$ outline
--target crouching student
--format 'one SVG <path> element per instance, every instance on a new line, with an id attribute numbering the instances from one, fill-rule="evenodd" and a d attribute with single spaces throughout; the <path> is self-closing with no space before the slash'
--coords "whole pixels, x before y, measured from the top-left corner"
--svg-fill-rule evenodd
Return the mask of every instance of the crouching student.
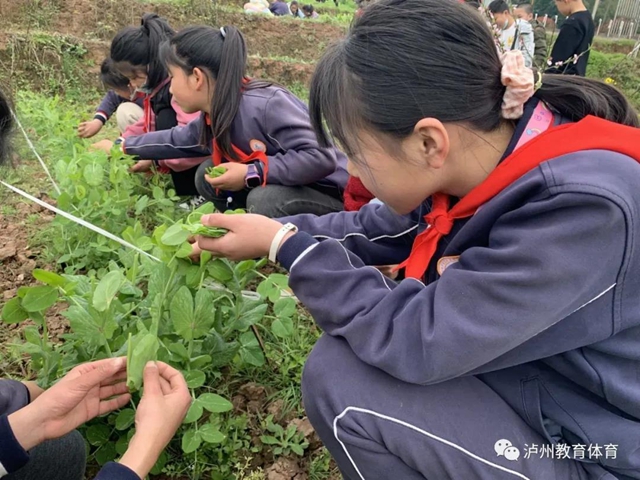
<path id="1" fill-rule="evenodd" d="M 184 29 L 162 47 L 162 57 L 172 77 L 171 90 L 176 101 L 186 113 L 204 112 L 200 119 L 184 127 L 122 139 L 122 148 L 126 153 L 153 160 L 209 154 L 213 157 L 200 165 L 195 179 L 198 192 L 221 210 L 242 208 L 271 217 L 305 213 L 320 215 L 343 210 L 342 193 L 348 177 L 345 156 L 330 144 L 321 149 L 311 128 L 307 106 L 283 87 L 245 77 L 247 55 L 244 38 L 239 30 L 231 26 L 218 29 L 202 26 Z M 223 166 L 224 172 L 219 177 L 211 176 L 207 172 L 212 166 Z"/>
<path id="2" fill-rule="evenodd" d="M 329 142 L 329 132 L 339 140 L 351 162 L 348 169 L 384 204 L 321 217 L 297 216 L 277 221 L 254 215 L 209 215 L 202 224 L 227 228 L 229 233 L 218 239 L 199 237 L 200 248 L 237 260 L 268 255 L 290 271 L 290 287 L 324 332 L 306 363 L 302 384 L 305 409 L 314 427 L 347 479 L 611 480 L 640 478 L 640 133 L 638 116 L 619 90 L 596 80 L 545 75 L 535 78 L 518 50 L 499 55 L 483 18 L 462 3 L 437 0 L 384 0 L 369 7 L 341 42 L 326 53 L 317 66 L 311 85 L 310 114 L 322 146 Z M 406 268 L 407 279 L 397 284 L 369 266 L 399 262 Z"/>
<path id="3" fill-rule="evenodd" d="M 120 133 L 123 134 L 129 126 L 136 124 L 144 116 L 143 105 L 143 95 L 138 94 L 129 84 L 129 79 L 121 74 L 115 67 L 114 61 L 108 58 L 101 63 L 100 78 L 102 84 L 108 91 L 98 107 L 94 116 L 93 120 L 81 123 L 78 128 L 78 133 L 81 138 L 90 138 L 96 135 L 114 113 Z"/>
<path id="4" fill-rule="evenodd" d="M 155 14 L 144 14 L 140 27 L 128 27 L 119 32 L 114 38 L 111 45 L 111 57 L 122 74 L 128 78 L 132 86 L 144 93 L 144 114 L 136 124 L 128 127 L 116 143 L 122 139 L 149 132 L 169 130 L 177 125 L 185 125 L 199 116 L 198 112 L 186 113 L 179 107 L 171 93 L 171 79 L 159 56 L 160 45 L 171 38 L 175 33 L 164 19 Z M 170 174 L 177 194 L 181 196 L 192 196 L 192 203 L 196 204 L 200 202 L 194 179 L 198 166 L 206 159 L 202 157 L 183 158 L 179 155 L 166 157 L 155 165 L 161 172 Z M 151 170 L 154 166 L 152 161 L 142 156 L 131 171 L 144 172 Z M 98 148 L 110 151 L 114 142 L 104 141 L 97 144 Z"/>

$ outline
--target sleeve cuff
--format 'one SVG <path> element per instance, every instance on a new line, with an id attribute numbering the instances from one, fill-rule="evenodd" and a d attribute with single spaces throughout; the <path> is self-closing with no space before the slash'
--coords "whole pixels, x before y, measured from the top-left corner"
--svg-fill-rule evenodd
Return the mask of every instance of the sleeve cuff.
<path id="1" fill-rule="evenodd" d="M 316 246 L 319 242 L 310 235 L 304 232 L 298 232 L 285 241 L 280 248 L 277 257 L 278 262 L 285 268 L 289 270 L 309 251 Z"/>
<path id="2" fill-rule="evenodd" d="M 108 119 L 108 116 L 103 112 L 98 111 L 94 116 L 94 119 L 97 119 L 100 120 L 104 125 Z"/>
<path id="3" fill-rule="evenodd" d="M 126 466 L 118 463 L 113 462 L 109 462 L 100 470 L 98 474 L 95 478 L 95 480 L 141 480 L 139 476 L 134 472 Z"/>
<path id="4" fill-rule="evenodd" d="M 0 477 L 18 470 L 28 463 L 29 459 L 29 455 L 22 447 L 16 439 L 9 423 L 7 414 L 0 417 Z"/>

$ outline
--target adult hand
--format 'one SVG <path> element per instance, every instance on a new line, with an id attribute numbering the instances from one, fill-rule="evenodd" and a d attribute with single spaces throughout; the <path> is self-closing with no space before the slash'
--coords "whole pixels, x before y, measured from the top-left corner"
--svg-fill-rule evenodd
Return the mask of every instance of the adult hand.
<path id="1" fill-rule="evenodd" d="M 205 179 L 212 187 L 229 191 L 238 191 L 245 188 L 245 180 L 248 170 L 248 166 L 245 164 L 233 162 L 228 162 L 223 165 L 226 168 L 226 172 L 217 178 L 213 178 L 208 175 L 205 175 Z"/>
<path id="2" fill-rule="evenodd" d="M 97 119 L 93 119 L 93 120 L 85 122 L 80 123 L 78 130 L 78 135 L 82 138 L 89 138 L 94 136 L 101 130 L 103 126 L 103 122 Z"/>
<path id="3" fill-rule="evenodd" d="M 153 161 L 151 160 L 141 160 L 137 162 L 130 168 L 130 172 L 139 173 L 147 172 L 150 171 L 153 165 Z"/>
<path id="4" fill-rule="evenodd" d="M 192 250 L 190 254 L 189 255 L 189 259 L 194 263 L 200 263 L 200 258 L 202 251 L 202 250 L 198 245 L 197 240 L 195 237 L 191 237 L 187 240 L 191 245 Z"/>
<path id="5" fill-rule="evenodd" d="M 101 150 L 107 153 L 109 155 L 113 146 L 113 142 L 105 139 L 95 143 L 90 146 L 91 149 Z"/>
<path id="6" fill-rule="evenodd" d="M 264 216 L 252 214 L 236 214 L 232 215 L 218 214 L 211 214 L 202 216 L 201 221 L 203 225 L 213 227 L 221 227 L 230 231 L 220 238 L 214 238 L 202 236 L 198 236 L 198 245 L 201 249 L 212 252 L 214 256 L 224 257 L 234 260 L 241 260 L 267 256 L 272 242 L 278 231 L 282 228 L 282 223 Z M 283 239 L 281 244 L 294 233 L 290 232 Z"/>
<path id="7" fill-rule="evenodd" d="M 74 368 L 56 384 L 44 392 L 33 402 L 9 416 L 9 422 L 16 438 L 26 451 L 44 441 L 60 437 L 70 432 L 79 426 L 97 416 L 106 414 L 127 404 L 131 398 L 126 387 L 126 359 L 121 357 L 101 360 L 80 365 Z"/>
<path id="8" fill-rule="evenodd" d="M 149 362 L 145 367 L 143 375 L 143 396 L 137 408 L 135 419 L 136 431 L 125 454 L 119 462 L 131 469 L 141 478 L 145 478 L 157 460 L 159 456 L 180 426 L 188 410 L 192 400 L 185 380 L 181 373 L 163 362 Z"/>

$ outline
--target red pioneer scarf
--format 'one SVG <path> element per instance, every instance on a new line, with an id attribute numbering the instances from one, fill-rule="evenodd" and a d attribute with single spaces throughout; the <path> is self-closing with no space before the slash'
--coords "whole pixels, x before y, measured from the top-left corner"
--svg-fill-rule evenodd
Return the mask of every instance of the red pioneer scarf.
<path id="1" fill-rule="evenodd" d="M 482 183 L 476 187 L 449 210 L 449 197 L 445 194 L 437 193 L 432 196 L 432 209 L 424 218 L 429 226 L 415 238 L 409 258 L 397 268 L 406 268 L 406 277 L 422 278 L 436 250 L 440 239 L 450 233 L 455 220 L 473 216 L 478 208 L 490 200 L 505 188 L 542 163 L 560 156 L 586 150 L 607 150 L 623 154 L 640 161 L 640 129 L 621 125 L 592 116 L 589 116 L 579 122 L 552 128 L 525 144 L 500 163 Z"/>

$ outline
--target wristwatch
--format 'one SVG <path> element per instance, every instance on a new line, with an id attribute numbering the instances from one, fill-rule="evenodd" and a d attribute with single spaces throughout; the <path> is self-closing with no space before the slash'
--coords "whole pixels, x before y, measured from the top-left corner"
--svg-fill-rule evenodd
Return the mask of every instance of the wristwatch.
<path id="1" fill-rule="evenodd" d="M 245 178 L 245 186 L 250 189 L 256 188 L 262 184 L 262 180 L 260 175 L 255 165 L 253 164 L 249 164 Z"/>

